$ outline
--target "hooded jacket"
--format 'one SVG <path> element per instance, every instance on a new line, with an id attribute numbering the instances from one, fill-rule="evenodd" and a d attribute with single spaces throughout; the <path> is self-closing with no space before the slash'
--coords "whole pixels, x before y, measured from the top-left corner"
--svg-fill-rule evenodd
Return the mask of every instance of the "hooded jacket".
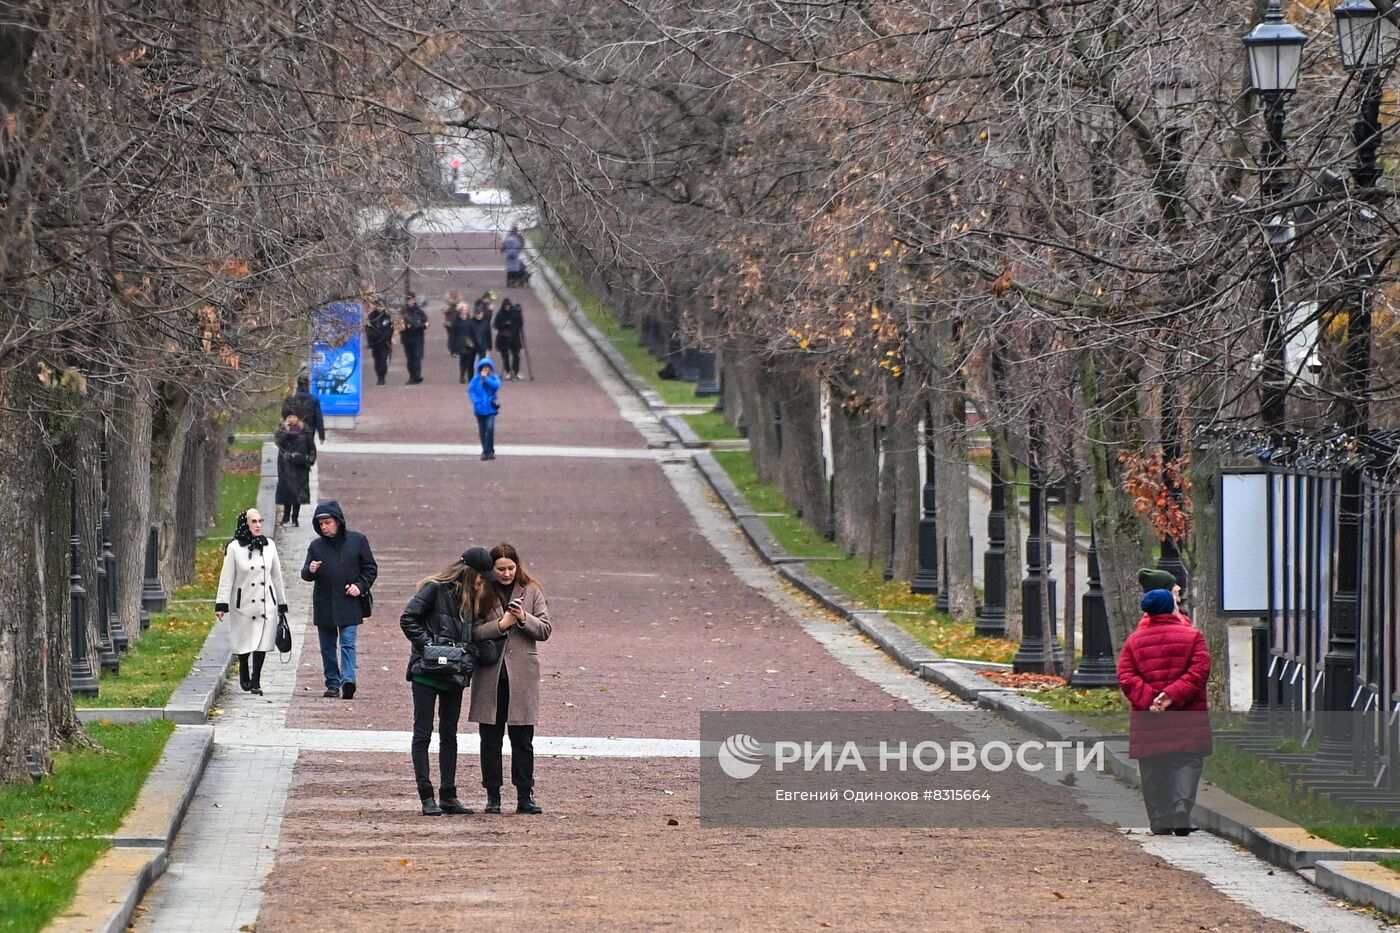
<path id="1" fill-rule="evenodd" d="M 495 375 L 493 362 L 489 359 L 484 359 L 478 364 L 477 373 L 469 383 L 468 391 L 476 416 L 486 416 L 495 415 L 500 407 L 496 397 L 501 384 L 499 376 Z M 494 373 L 488 376 L 482 372 L 486 367 L 491 367 Z"/>
<path id="2" fill-rule="evenodd" d="M 360 624 L 364 617 L 362 599 L 345 594 L 345 586 L 354 582 L 362 593 L 368 593 L 377 577 L 377 565 L 365 535 L 347 530 L 342 510 L 335 500 L 318 504 L 313 515 L 313 524 L 318 536 L 309 546 L 301 574 L 303 580 L 314 583 L 313 596 L 313 621 L 320 628 L 341 628 Z M 338 527 L 334 535 L 328 536 L 322 533 L 319 520 L 327 515 L 337 519 Z M 312 561 L 321 561 L 321 565 L 314 574 L 310 568 Z"/>
<path id="3" fill-rule="evenodd" d="M 505 303 L 495 317 L 494 327 L 497 333 L 496 342 L 497 346 L 501 348 L 519 347 L 522 343 L 523 329 L 523 313 L 520 305 L 513 303 Z"/>
<path id="4" fill-rule="evenodd" d="M 1119 659 L 1118 678 L 1120 688 L 1130 703 L 1129 756 L 1135 759 L 1169 754 L 1208 755 L 1213 749 L 1206 690 L 1211 668 L 1211 657 L 1201 632 L 1181 622 L 1175 614 L 1151 614 L 1126 640 Z M 1157 694 L 1166 694 L 1172 701 L 1167 711 L 1151 712 L 1150 707 Z"/>

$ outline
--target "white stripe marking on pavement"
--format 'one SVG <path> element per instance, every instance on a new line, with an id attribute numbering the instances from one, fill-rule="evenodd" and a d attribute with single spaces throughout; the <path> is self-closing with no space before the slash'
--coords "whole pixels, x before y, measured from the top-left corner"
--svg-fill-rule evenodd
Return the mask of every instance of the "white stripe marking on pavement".
<path id="1" fill-rule="evenodd" d="M 413 734 L 409 731 L 324 729 L 247 730 L 222 724 L 216 735 L 218 745 L 237 747 L 294 747 L 302 751 L 371 752 L 407 752 Z M 536 736 L 534 744 L 536 755 L 624 758 L 700 758 L 702 747 L 701 741 L 655 738 Z M 475 733 L 461 733 L 459 737 L 459 754 L 479 754 L 479 736 Z M 432 741 L 435 749 L 437 741 L 436 734 Z"/>
<path id="2" fill-rule="evenodd" d="M 537 445 L 497 445 L 497 454 L 531 457 L 618 459 L 660 461 L 691 457 L 690 451 L 673 450 L 610 448 Z M 439 444 L 330 441 L 319 449 L 322 456 L 338 454 L 462 457 L 481 455 L 481 446 L 469 444 Z"/>

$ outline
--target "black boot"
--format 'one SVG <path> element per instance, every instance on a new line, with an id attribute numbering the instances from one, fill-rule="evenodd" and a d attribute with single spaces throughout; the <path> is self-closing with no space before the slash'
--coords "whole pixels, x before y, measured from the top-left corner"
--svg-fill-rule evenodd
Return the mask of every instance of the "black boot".
<path id="1" fill-rule="evenodd" d="M 454 815 L 470 815 L 475 812 L 463 804 L 457 797 L 455 788 L 448 788 L 444 787 L 439 796 L 440 807 L 443 813 Z"/>
<path id="2" fill-rule="evenodd" d="M 266 655 L 266 652 L 258 651 L 252 652 L 252 668 L 250 682 L 249 692 L 258 695 L 263 695 L 263 691 L 260 683 L 260 678 Z"/>
<path id="3" fill-rule="evenodd" d="M 439 816 L 443 815 L 443 810 L 432 796 L 421 799 L 421 811 L 423 816 Z"/>
<path id="4" fill-rule="evenodd" d="M 499 788 L 487 788 L 487 802 L 483 812 L 489 814 L 497 814 L 501 813 L 501 797 Z"/>
<path id="5" fill-rule="evenodd" d="M 249 670 L 249 657 L 247 653 L 238 654 L 239 670 L 239 679 L 240 687 L 243 692 L 250 692 L 252 688 L 252 683 Z"/>
<path id="6" fill-rule="evenodd" d="M 518 789 L 518 802 L 516 812 L 519 814 L 542 814 L 543 810 L 534 800 L 530 789 Z"/>

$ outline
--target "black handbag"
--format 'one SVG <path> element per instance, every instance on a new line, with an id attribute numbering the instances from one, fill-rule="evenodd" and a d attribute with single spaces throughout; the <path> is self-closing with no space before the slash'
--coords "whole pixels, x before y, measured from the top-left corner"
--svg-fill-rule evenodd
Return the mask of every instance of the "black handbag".
<path id="1" fill-rule="evenodd" d="M 289 624 L 285 613 L 279 613 L 275 636 L 275 646 L 278 652 L 284 654 L 289 654 L 292 647 L 292 639 Z"/>
<path id="2" fill-rule="evenodd" d="M 373 606 L 374 604 L 371 590 L 366 589 L 358 597 L 363 618 L 368 618 L 372 616 Z"/>
<path id="3" fill-rule="evenodd" d="M 469 675 L 474 668 L 473 658 L 467 648 L 460 644 L 448 641 L 437 643 L 431 643 L 423 647 L 419 667 L 422 674 L 430 676 L 441 676 L 445 677 Z"/>
<path id="4" fill-rule="evenodd" d="M 486 667 L 494 665 L 500 661 L 505 638 L 489 639 L 490 640 L 475 641 L 473 644 L 476 650 L 476 661 L 477 667 Z"/>

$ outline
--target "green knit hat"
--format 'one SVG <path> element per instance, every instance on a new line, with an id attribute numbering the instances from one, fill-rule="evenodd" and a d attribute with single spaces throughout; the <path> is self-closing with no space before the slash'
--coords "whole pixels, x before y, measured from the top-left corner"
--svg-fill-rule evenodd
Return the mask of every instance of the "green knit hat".
<path id="1" fill-rule="evenodd" d="M 1144 593 L 1160 589 L 1169 591 L 1179 583 L 1176 578 L 1170 571 L 1152 568 L 1143 568 L 1138 573 L 1137 579 Z"/>

